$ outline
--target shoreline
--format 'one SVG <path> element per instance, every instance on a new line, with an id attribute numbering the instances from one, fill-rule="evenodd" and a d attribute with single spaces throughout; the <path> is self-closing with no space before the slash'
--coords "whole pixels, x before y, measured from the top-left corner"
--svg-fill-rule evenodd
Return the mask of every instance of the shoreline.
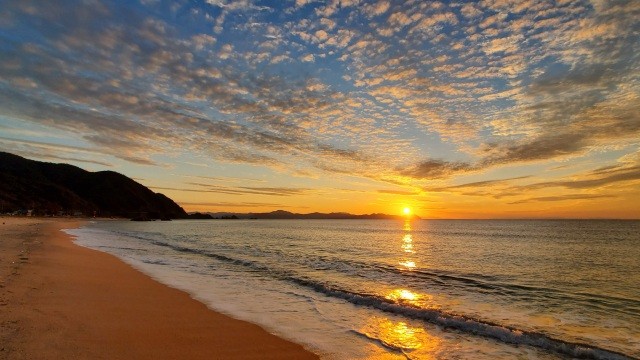
<path id="1" fill-rule="evenodd" d="M 259 326 L 215 312 L 182 291 L 163 285 L 111 255 L 74 244 L 71 236 L 60 230 L 81 226 L 83 219 L 68 219 L 0 217 L 0 344 L 0 359 L 172 359 L 176 358 L 203 359 L 221 358 L 232 359 L 318 359 L 319 357 L 299 345 L 271 334 Z"/>

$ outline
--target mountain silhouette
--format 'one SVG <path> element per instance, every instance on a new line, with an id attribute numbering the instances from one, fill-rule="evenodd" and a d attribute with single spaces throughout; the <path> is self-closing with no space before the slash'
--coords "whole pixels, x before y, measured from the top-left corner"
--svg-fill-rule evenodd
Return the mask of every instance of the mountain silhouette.
<path id="1" fill-rule="evenodd" d="M 90 172 L 68 164 L 57 164 L 31 160 L 5 152 L 0 152 L 0 204 L 3 213 L 30 210 L 38 215 L 81 214 L 86 216 L 123 217 L 149 219 L 164 219 L 187 218 L 187 213 L 178 205 L 163 194 L 155 193 L 143 185 L 119 173 L 111 171 Z"/>

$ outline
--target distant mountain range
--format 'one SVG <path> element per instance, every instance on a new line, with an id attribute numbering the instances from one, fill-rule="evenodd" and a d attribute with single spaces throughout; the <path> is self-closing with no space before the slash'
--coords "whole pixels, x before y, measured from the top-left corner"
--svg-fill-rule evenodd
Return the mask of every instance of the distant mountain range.
<path id="1" fill-rule="evenodd" d="M 169 219 L 188 218 L 189 216 L 180 206 L 163 194 L 155 193 L 146 187 L 119 173 L 111 171 L 90 172 L 68 164 L 56 164 L 31 160 L 5 152 L 0 152 L 0 213 L 32 211 L 36 215 L 61 215 L 66 214 L 75 215 L 136 218 L 143 219 Z"/>
<path id="2" fill-rule="evenodd" d="M 406 216 L 392 215 L 379 213 L 359 215 L 341 212 L 325 213 L 321 213 L 317 212 L 304 214 L 297 213 L 281 210 L 275 210 L 277 211 L 262 213 L 232 213 L 228 212 L 206 213 L 214 218 L 223 219 L 406 219 Z M 411 219 L 419 219 L 417 215 L 412 215 Z"/>

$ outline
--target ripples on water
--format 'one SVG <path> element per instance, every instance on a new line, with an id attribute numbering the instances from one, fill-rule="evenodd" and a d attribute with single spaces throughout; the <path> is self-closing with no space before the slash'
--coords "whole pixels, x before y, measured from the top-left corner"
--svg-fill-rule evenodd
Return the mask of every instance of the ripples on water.
<path id="1" fill-rule="evenodd" d="M 213 308 L 262 325 L 280 335 L 304 344 L 328 358 L 554 358 L 558 357 L 619 358 L 640 357 L 640 221 L 463 221 L 301 220 L 184 221 L 143 223 L 121 222 L 97 222 L 84 229 L 71 230 L 80 244 L 113 253 L 163 282 L 186 291 Z"/>

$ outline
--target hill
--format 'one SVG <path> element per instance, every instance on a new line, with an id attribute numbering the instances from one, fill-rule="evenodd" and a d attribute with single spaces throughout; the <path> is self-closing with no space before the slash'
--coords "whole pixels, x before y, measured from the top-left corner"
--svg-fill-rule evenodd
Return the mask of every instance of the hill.
<path id="1" fill-rule="evenodd" d="M 209 213 L 213 218 L 236 219 L 407 219 L 403 216 L 391 215 L 379 213 L 359 215 L 342 212 L 322 213 L 318 212 L 303 214 L 280 210 L 263 213 L 229 213 L 225 212 L 213 213 Z M 419 219 L 419 217 L 413 214 L 412 219 Z"/>
<path id="2" fill-rule="evenodd" d="M 32 209 L 35 214 L 42 215 L 71 214 L 92 216 L 139 217 L 154 219 L 159 218 L 187 218 L 188 216 L 182 208 L 163 194 L 155 193 L 143 185 L 119 173 L 111 171 L 90 172 L 68 164 L 56 164 L 31 160 L 4 152 L 0 152 L 0 203 L 3 213 Z"/>

